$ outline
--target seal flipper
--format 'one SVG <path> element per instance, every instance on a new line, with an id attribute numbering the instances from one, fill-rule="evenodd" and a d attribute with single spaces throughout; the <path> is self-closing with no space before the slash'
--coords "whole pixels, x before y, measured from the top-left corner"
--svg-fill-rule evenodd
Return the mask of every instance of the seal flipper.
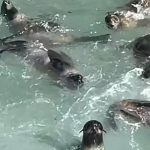
<path id="1" fill-rule="evenodd" d="M 110 105 L 106 113 L 106 115 L 108 122 L 113 129 L 116 130 L 118 129 L 117 125 L 115 121 L 115 115 L 118 110 L 119 112 L 119 105 L 117 104 L 113 104 L 111 105 Z"/>
<path id="2" fill-rule="evenodd" d="M 5 51 L 15 51 L 13 52 L 17 51 L 21 51 L 27 48 L 26 47 L 27 42 L 22 40 L 18 40 L 5 43 L 4 44 L 3 40 L 0 40 L 1 44 L 0 51 L 0 53 L 3 53 Z"/>
<path id="3" fill-rule="evenodd" d="M 146 63 L 141 76 L 146 79 L 150 77 L 150 61 Z"/>
<path id="4" fill-rule="evenodd" d="M 150 24 L 150 19 L 148 18 L 143 18 L 145 19 L 141 19 L 137 21 L 137 26 L 142 27 L 148 27 Z"/>
<path id="5" fill-rule="evenodd" d="M 91 36 L 85 36 L 76 38 L 72 41 L 77 42 L 90 42 L 91 41 L 96 42 L 97 41 L 103 43 L 107 43 L 110 37 L 110 34 L 105 34 L 105 35 Z"/>

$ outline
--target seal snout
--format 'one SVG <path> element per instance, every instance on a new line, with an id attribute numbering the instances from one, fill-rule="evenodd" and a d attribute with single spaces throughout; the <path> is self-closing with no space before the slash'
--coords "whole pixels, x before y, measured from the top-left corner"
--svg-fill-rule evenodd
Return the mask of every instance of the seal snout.
<path id="1" fill-rule="evenodd" d="M 84 84 L 83 77 L 81 74 L 75 73 L 70 73 L 67 77 L 67 82 L 70 84 L 74 87 L 80 87 Z"/>
<path id="2" fill-rule="evenodd" d="M 117 29 L 118 29 L 118 28 L 120 24 L 120 19 L 118 15 L 116 14 L 111 14 L 107 13 L 109 14 L 105 17 L 105 21 L 108 27 L 108 28 Z"/>
<path id="3" fill-rule="evenodd" d="M 11 10 L 13 8 L 13 4 L 8 0 L 4 0 L 1 7 L 1 13 L 3 14 L 7 14 L 7 10 Z"/>
<path id="4" fill-rule="evenodd" d="M 82 130 L 84 134 L 102 134 L 102 132 L 105 132 L 106 134 L 106 132 L 103 128 L 102 124 L 99 122 L 95 120 L 90 120 L 92 121 L 89 121 L 84 125 L 83 130 Z"/>

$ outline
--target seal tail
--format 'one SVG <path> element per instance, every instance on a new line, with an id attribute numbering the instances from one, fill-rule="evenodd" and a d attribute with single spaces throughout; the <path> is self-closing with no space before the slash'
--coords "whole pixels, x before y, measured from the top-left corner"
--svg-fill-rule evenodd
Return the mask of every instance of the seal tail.
<path id="1" fill-rule="evenodd" d="M 115 130 L 119 129 L 118 128 L 117 125 L 115 121 L 115 117 L 116 111 L 120 110 L 118 109 L 118 105 L 117 104 L 113 104 L 111 105 L 110 106 L 107 111 L 106 114 L 107 120 L 110 126 Z"/>
<path id="2" fill-rule="evenodd" d="M 109 35 L 111 34 L 105 34 L 105 35 L 91 36 L 85 36 L 77 38 L 74 39 L 75 42 L 90 42 L 91 41 L 96 42 L 97 41 L 101 43 L 107 43 L 111 36 Z"/>

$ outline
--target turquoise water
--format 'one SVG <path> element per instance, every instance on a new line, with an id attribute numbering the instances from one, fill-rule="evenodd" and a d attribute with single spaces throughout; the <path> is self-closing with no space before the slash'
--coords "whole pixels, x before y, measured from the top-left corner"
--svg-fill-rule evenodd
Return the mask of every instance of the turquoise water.
<path id="1" fill-rule="evenodd" d="M 146 28 L 138 28 L 126 31 L 115 32 L 108 29 L 104 22 L 104 17 L 107 11 L 113 10 L 118 6 L 125 4 L 126 0 L 81 0 L 44 0 L 40 1 L 34 0 L 13 0 L 13 3 L 24 13 L 34 18 L 40 15 L 47 17 L 47 15 L 52 16 L 60 23 L 65 31 L 77 36 L 96 35 L 110 33 L 112 36 L 112 41 L 105 44 L 95 43 L 91 42 L 87 43 L 80 43 L 58 47 L 58 49 L 63 51 L 70 55 L 75 63 L 76 68 L 85 76 L 85 83 L 84 87 L 76 91 L 68 90 L 70 89 L 57 87 L 52 79 L 45 74 L 40 73 L 34 68 L 27 64 L 18 56 L 5 52 L 0 58 L 0 144 L 0 150 L 7 150 L 66 150 L 75 145 L 81 141 L 82 136 L 79 132 L 87 120 L 94 119 L 101 121 L 107 132 L 104 136 L 104 141 L 106 150 L 150 150 L 149 136 L 150 132 L 149 127 L 143 127 L 139 128 L 140 125 L 127 122 L 127 120 L 118 122 L 119 130 L 116 132 L 110 129 L 105 119 L 105 112 L 109 105 L 116 101 L 119 101 L 125 98 L 135 98 L 149 100 L 150 96 L 149 80 L 143 80 L 139 78 L 141 72 L 141 68 L 136 68 L 135 60 L 133 57 L 132 50 L 119 47 L 125 42 L 130 41 L 141 35 L 148 33 L 150 29 Z M 2 38 L 10 35 L 8 28 L 5 22 L 0 21 L 1 24 L 0 29 L 1 32 L 0 37 Z"/>

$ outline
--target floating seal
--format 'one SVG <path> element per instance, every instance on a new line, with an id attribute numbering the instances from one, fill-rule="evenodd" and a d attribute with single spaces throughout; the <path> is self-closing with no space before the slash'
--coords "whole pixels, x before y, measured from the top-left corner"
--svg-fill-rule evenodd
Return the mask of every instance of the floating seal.
<path id="1" fill-rule="evenodd" d="M 142 75 L 140 75 L 144 78 L 149 78 L 150 76 L 150 35 L 147 35 L 140 37 L 136 39 L 131 43 L 133 46 L 133 52 L 134 56 L 136 59 L 138 66 L 138 67 L 142 67 L 143 69 Z"/>
<path id="2" fill-rule="evenodd" d="M 106 132 L 103 128 L 102 124 L 99 122 L 95 120 L 91 120 L 86 123 L 81 131 L 83 131 L 83 135 L 81 147 L 81 150 L 104 150 L 103 134 L 103 132 Z"/>
<path id="3" fill-rule="evenodd" d="M 125 12 L 121 12 L 107 13 L 109 14 L 105 17 L 105 21 L 108 28 L 116 30 L 121 30 L 133 28 L 138 27 L 142 27 L 149 26 L 150 24 L 150 19 L 146 18 L 145 18 L 143 14 L 133 13 L 135 12 L 123 11 Z"/>
<path id="4" fill-rule="evenodd" d="M 94 36 L 76 37 L 66 34 L 56 32 L 58 33 L 51 32 L 51 27 L 55 27 L 60 26 L 56 23 L 48 22 L 50 29 L 46 30 L 44 26 L 37 22 L 34 22 L 34 19 L 30 19 L 24 14 L 20 13 L 10 0 L 3 0 L 1 8 L 1 14 L 5 17 L 9 24 L 10 31 L 14 34 L 19 33 L 18 37 L 21 34 L 23 34 L 25 39 L 28 40 L 33 41 L 40 40 L 38 41 L 46 45 L 47 46 L 49 42 L 50 44 L 49 48 L 53 45 L 58 45 L 64 43 L 72 43 L 81 42 L 98 41 L 103 43 L 107 43 L 110 36 L 109 34 Z"/>
<path id="5" fill-rule="evenodd" d="M 57 52 L 51 49 L 50 49 L 47 51 L 37 47 L 34 48 L 33 45 L 31 48 L 31 43 L 30 43 L 26 41 L 16 40 L 17 41 L 12 41 L 6 42 L 8 41 L 2 41 L 0 49 L 0 53 L 7 51 L 14 53 L 24 58 L 25 62 L 32 65 L 37 69 L 50 75 L 52 70 L 56 75 L 62 82 L 65 86 L 71 89 L 77 89 L 77 88 L 82 86 L 84 82 L 83 80 L 83 76 L 75 69 L 72 59 L 69 56 L 62 52 Z"/>
<path id="6" fill-rule="evenodd" d="M 121 115 L 126 116 L 131 119 L 137 122 L 141 122 L 143 124 L 150 125 L 150 102 L 148 101 L 140 101 L 131 99 L 127 99 L 125 100 L 120 101 L 122 102 L 117 102 L 111 105 L 110 106 L 107 112 L 107 118 L 109 123 L 114 130 L 116 130 L 118 128 L 115 120 L 115 115 L 118 114 L 123 114 Z"/>
<path id="7" fill-rule="evenodd" d="M 147 15 L 150 15 L 148 14 L 150 11 L 150 0 L 132 0 L 131 2 L 127 4 L 123 7 L 120 7 L 120 9 L 116 11 L 108 13 L 105 18 L 105 21 L 108 28 L 116 30 L 121 29 L 133 28 L 137 27 L 148 26 L 150 23 L 150 19 L 144 17 Z"/>

